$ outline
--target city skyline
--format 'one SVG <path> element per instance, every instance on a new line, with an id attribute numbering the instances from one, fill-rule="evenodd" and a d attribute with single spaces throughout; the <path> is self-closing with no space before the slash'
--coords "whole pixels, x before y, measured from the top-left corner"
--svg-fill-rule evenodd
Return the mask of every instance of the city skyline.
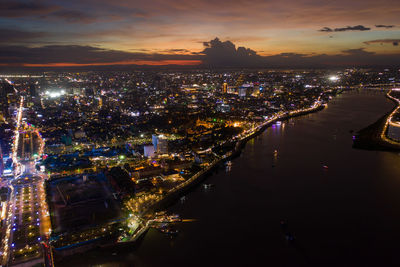
<path id="1" fill-rule="evenodd" d="M 0 0 L 0 192 L 0 266 L 64 267 L 109 266 L 172 266 L 176 267 L 235 266 L 400 266 L 396 244 L 399 236 L 400 212 L 399 162 L 400 141 L 400 0 L 146 0 Z"/>
<path id="2" fill-rule="evenodd" d="M 5 37 L 1 42 L 0 67 L 36 67 L 126 65 L 170 65 L 230 67 L 288 67 L 397 65 L 400 58 L 399 38 L 400 20 L 397 15 L 400 9 L 399 3 L 393 0 L 377 1 L 353 1 L 349 3 L 345 1 L 239 1 L 163 1 L 153 0 L 144 2 L 130 1 L 52 1 L 44 0 L 40 1 L 2 1 L 0 15 L 1 29 Z"/>

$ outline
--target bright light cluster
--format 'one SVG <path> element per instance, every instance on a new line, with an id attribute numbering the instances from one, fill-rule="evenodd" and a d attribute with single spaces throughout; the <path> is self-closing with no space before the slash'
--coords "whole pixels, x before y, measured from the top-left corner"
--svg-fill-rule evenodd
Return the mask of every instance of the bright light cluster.
<path id="1" fill-rule="evenodd" d="M 52 92 L 48 91 L 45 92 L 47 96 L 49 96 L 51 98 L 57 98 L 65 94 L 65 90 L 61 90 L 61 91 Z"/>
<path id="2" fill-rule="evenodd" d="M 339 80 L 339 77 L 337 76 L 331 76 L 330 75 L 329 80 L 334 82 Z"/>

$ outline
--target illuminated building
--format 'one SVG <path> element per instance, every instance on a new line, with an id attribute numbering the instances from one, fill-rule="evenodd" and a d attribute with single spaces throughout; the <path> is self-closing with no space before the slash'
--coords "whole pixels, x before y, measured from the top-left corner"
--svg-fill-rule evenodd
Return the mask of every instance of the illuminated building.
<path id="1" fill-rule="evenodd" d="M 163 135 L 159 135 L 153 134 L 152 137 L 152 142 L 154 149 L 155 152 L 160 155 L 163 154 L 167 154 L 168 152 L 168 142 L 167 138 Z"/>
<path id="2" fill-rule="evenodd" d="M 240 88 L 239 86 L 238 93 L 239 97 L 245 97 L 247 93 L 247 88 L 242 86 Z"/>
<path id="3" fill-rule="evenodd" d="M 155 151 L 154 146 L 152 145 L 145 145 L 144 148 L 144 156 L 148 158 L 150 158 L 154 157 Z"/>
<path id="4" fill-rule="evenodd" d="M 224 82 L 223 85 L 223 93 L 226 94 L 228 89 L 228 83 Z"/>
<path id="5" fill-rule="evenodd" d="M 154 147 L 154 150 L 157 151 L 158 140 L 158 136 L 154 134 L 152 136 L 152 143 Z"/>
<path id="6" fill-rule="evenodd" d="M 168 141 L 165 137 L 160 135 L 158 138 L 157 151 L 158 154 L 167 154 L 168 152 Z"/>
<path id="7" fill-rule="evenodd" d="M 101 109 L 103 105 L 103 101 L 101 97 L 99 97 L 99 98 L 98 102 L 99 100 L 98 104 L 99 106 L 98 105 L 99 109 Z"/>
<path id="8" fill-rule="evenodd" d="M 232 111 L 231 110 L 231 109 L 230 105 L 223 103 L 219 105 L 216 108 L 217 111 L 222 112 L 224 113 Z"/>

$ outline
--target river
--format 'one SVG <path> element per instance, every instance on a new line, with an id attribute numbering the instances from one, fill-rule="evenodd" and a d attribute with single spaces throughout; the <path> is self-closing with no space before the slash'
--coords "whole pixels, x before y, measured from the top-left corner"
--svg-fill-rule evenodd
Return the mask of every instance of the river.
<path id="1" fill-rule="evenodd" d="M 184 202 L 179 201 L 167 210 L 172 213 L 178 213 L 185 219 L 194 219 L 177 225 L 179 236 L 172 238 L 151 229 L 137 248 L 112 255 L 112 249 L 100 257 L 94 253 L 72 258 L 70 262 L 74 266 L 134 266 L 143 267 L 166 266 L 184 267 L 191 266 L 400 266 L 400 259 L 397 255 L 400 230 L 400 155 L 396 153 L 359 150 L 352 148 L 352 133 L 374 122 L 395 105 L 381 93 L 374 91 L 351 91 L 334 98 L 323 111 L 296 118 L 271 127 L 247 143 L 240 157 L 233 159 L 230 172 L 223 167 L 204 181 L 215 185 L 207 190 L 199 186 L 188 194 Z M 292 242 L 285 240 L 287 231 L 296 238 Z M 287 228 L 281 227 L 281 221 L 287 222 Z"/>

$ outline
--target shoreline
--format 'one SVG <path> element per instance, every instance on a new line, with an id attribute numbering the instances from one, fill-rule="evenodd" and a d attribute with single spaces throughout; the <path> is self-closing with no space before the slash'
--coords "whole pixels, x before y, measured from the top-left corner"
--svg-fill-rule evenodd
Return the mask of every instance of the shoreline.
<path id="1" fill-rule="evenodd" d="M 394 97 L 390 96 L 390 92 L 384 96 L 396 104 L 392 109 L 380 118 L 375 122 L 368 126 L 358 131 L 355 136 L 353 143 L 353 148 L 366 150 L 377 151 L 385 151 L 396 152 L 400 151 L 400 143 L 395 142 L 390 139 L 386 136 L 387 129 L 390 117 L 400 109 L 400 101 Z"/>
<path id="2" fill-rule="evenodd" d="M 247 142 L 262 133 L 275 122 L 314 113 L 323 110 L 326 106 L 323 104 L 319 104 L 304 110 L 296 110 L 271 119 L 259 126 L 252 132 L 248 134 L 236 142 L 235 148 L 219 158 L 215 160 L 205 169 L 197 173 L 180 185 L 172 190 L 161 200 L 149 207 L 145 214 L 158 211 L 167 207 L 177 201 L 182 196 L 186 194 L 190 190 L 206 179 L 208 174 L 211 172 L 222 163 L 237 156 L 241 153 Z M 135 234 L 132 240 L 117 243 L 117 245 L 122 244 L 131 244 L 137 241 L 151 227 L 147 224 Z M 116 245 L 113 244 L 109 246 Z"/>
<path id="3" fill-rule="evenodd" d="M 219 158 L 213 161 L 208 167 L 193 175 L 193 176 L 177 187 L 168 192 L 163 199 L 150 206 L 144 215 L 163 209 L 173 204 L 182 196 L 206 179 L 209 174 L 222 163 L 228 160 L 239 156 L 248 141 L 261 134 L 276 121 L 283 121 L 288 119 L 318 112 L 324 109 L 325 105 L 320 103 L 304 110 L 297 110 L 274 117 L 255 128 L 255 131 L 249 133 L 236 142 L 235 148 Z M 138 245 L 150 228 L 150 225 L 147 219 L 141 228 L 138 228 L 136 232 L 129 241 L 111 243 L 107 244 L 100 244 L 91 246 L 90 248 L 81 247 L 75 255 L 81 254 L 91 250 L 94 248 L 102 250 L 107 250 L 111 248 L 123 249 L 127 247 L 134 247 Z M 65 253 L 63 257 L 62 253 L 58 255 L 60 262 L 65 262 L 66 259 L 74 255 L 67 255 L 70 253 Z"/>

